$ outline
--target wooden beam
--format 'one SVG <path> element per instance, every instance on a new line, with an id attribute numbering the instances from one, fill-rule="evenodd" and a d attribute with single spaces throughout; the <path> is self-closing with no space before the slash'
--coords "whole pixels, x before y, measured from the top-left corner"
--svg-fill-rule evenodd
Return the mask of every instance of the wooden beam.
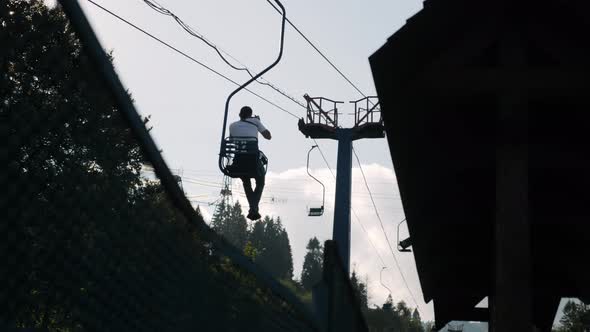
<path id="1" fill-rule="evenodd" d="M 490 324 L 490 331 L 514 332 L 532 331 L 532 258 L 529 203 L 529 183 L 528 128 L 529 122 L 526 91 L 520 90 L 505 90 L 500 97 L 498 113 L 498 139 L 496 151 L 497 164 L 496 175 L 496 213 L 494 235 L 494 274 L 493 291 L 490 300 L 491 317 Z M 500 60 L 506 67 L 519 68 L 526 62 L 523 41 L 513 34 L 507 32 L 501 48 Z"/>
<path id="2" fill-rule="evenodd" d="M 500 94 L 504 91 L 525 91 L 532 96 L 573 96 L 590 94 L 590 71 L 583 68 L 578 69 L 550 68 L 533 69 L 483 68 L 475 68 L 471 69 L 458 67 L 460 68 L 442 68 L 423 73 L 409 87 L 428 94 L 457 97 L 471 96 L 475 94 L 486 93 Z"/>

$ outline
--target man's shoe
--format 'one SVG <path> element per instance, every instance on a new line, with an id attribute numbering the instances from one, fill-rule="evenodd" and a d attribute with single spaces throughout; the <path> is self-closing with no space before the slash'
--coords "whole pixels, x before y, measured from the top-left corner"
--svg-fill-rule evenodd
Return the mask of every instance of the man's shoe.
<path id="1" fill-rule="evenodd" d="M 250 210 L 247 216 L 248 219 L 253 220 L 258 220 L 255 217 L 255 212 L 252 210 Z M 260 218 L 259 214 L 258 217 L 259 218 Z"/>
<path id="2" fill-rule="evenodd" d="M 249 219 L 253 220 L 258 220 L 262 217 L 261 216 L 258 212 L 259 211 L 253 211 L 251 215 L 252 215 L 252 218 Z"/>

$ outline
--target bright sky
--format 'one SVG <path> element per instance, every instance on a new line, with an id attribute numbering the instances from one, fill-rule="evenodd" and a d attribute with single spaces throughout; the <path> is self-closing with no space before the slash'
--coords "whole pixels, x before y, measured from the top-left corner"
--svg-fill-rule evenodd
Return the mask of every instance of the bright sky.
<path id="1" fill-rule="evenodd" d="M 218 198 L 222 177 L 217 167 L 217 158 L 225 98 L 235 87 L 230 83 L 166 48 L 103 12 L 85 0 L 80 0 L 81 4 L 105 48 L 113 51 L 117 70 L 123 82 L 132 94 L 138 109 L 144 115 L 151 115 L 152 134 L 170 167 L 183 176 L 187 195 L 202 207 L 206 218 L 212 214 L 213 207 L 202 202 L 213 202 Z M 306 208 L 321 205 L 321 187 L 305 174 L 306 154 L 313 143 L 297 130 L 297 119 L 244 91 L 235 97 L 230 109 L 230 120 L 235 120 L 240 106 L 250 104 L 273 135 L 273 140 L 260 144 L 270 161 L 261 213 L 280 217 L 290 235 L 296 278 L 300 273 L 307 242 L 313 235 L 324 241 L 331 237 L 335 182 L 316 149 L 312 154 L 310 165 L 313 173 L 323 181 L 327 187 L 325 216 L 317 218 L 307 217 Z M 284 1 L 288 16 L 366 95 L 376 95 L 367 58 L 385 43 L 386 39 L 403 25 L 405 21 L 422 7 L 421 1 L 356 0 Z M 203 1 L 159 0 L 159 4 L 174 12 L 197 32 L 257 73 L 275 59 L 278 45 L 280 17 L 265 0 L 248 1 L 228 0 Z M 418 303 L 423 319 L 433 320 L 432 305 L 424 304 L 412 253 L 394 253 L 408 282 L 410 291 L 405 286 L 388 245 L 355 161 L 353 176 L 353 208 L 359 218 L 352 219 L 352 263 L 361 276 L 367 276 L 370 288 L 370 303 L 381 305 L 390 292 L 379 281 L 383 266 L 382 281 L 391 290 L 394 301 L 405 300 L 411 307 L 415 306 L 411 293 Z M 341 109 L 342 126 L 352 125 L 352 108 L 348 101 L 358 99 L 362 96 L 332 68 L 291 28 L 287 26 L 283 60 L 265 78 L 301 102 L 303 93 L 345 101 Z M 222 62 L 213 50 L 185 32 L 171 19 L 152 10 L 141 0 L 94 0 L 168 42 L 200 61 L 238 82 L 244 82 L 249 76 L 232 69 Z M 395 248 L 397 224 L 404 216 L 386 139 L 355 141 L 355 148 L 359 155 L 387 235 Z M 254 83 L 250 88 L 300 117 L 304 117 L 304 109 L 269 88 Z M 319 140 L 320 146 L 335 172 L 337 143 L 327 140 Z M 234 181 L 234 197 L 247 207 L 239 181 Z M 404 224 L 401 236 L 408 235 Z"/>

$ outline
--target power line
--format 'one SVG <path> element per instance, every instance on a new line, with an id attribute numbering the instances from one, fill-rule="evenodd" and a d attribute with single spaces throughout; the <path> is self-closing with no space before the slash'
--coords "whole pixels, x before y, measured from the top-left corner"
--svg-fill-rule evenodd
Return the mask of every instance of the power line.
<path id="1" fill-rule="evenodd" d="M 327 57 L 323 52 L 319 50 L 319 48 L 315 46 L 313 42 L 311 42 L 309 38 L 298 28 L 295 25 L 288 17 L 286 20 L 289 24 L 292 27 L 306 40 L 308 44 L 314 48 L 316 52 L 336 70 L 350 85 L 364 97 L 367 97 L 341 70 L 330 60 Z M 266 0 L 277 12 L 281 13 L 279 9 L 269 0 Z"/>
<path id="2" fill-rule="evenodd" d="M 223 61 L 233 69 L 246 72 L 251 78 L 255 76 L 250 69 L 230 54 L 217 46 L 206 38 L 203 34 L 199 33 L 193 28 L 186 23 L 171 11 L 152 0 L 141 0 L 151 8 L 160 14 L 172 17 L 182 29 L 192 36 L 197 38 L 202 41 L 208 46 L 214 50 Z M 304 108 L 307 108 L 304 104 L 280 89 L 265 79 L 265 83 L 256 79 L 257 83 L 268 86 L 293 102 Z M 240 64 L 243 67 L 239 67 L 231 63 L 223 54 L 225 54 Z"/>
<path id="3" fill-rule="evenodd" d="M 317 145 L 319 151 L 325 163 L 333 178 L 336 179 L 336 177 L 323 152 L 319 145 L 319 144 L 315 138 L 312 138 L 315 144 L 316 145 Z"/>
<path id="4" fill-rule="evenodd" d="M 148 32 L 145 29 L 141 28 L 128 20 L 122 17 L 92 0 L 86 0 L 98 8 L 109 14 L 124 23 L 130 26 L 156 41 L 188 59 L 197 64 L 201 66 L 220 77 L 233 84 L 240 87 L 240 84 L 203 63 L 191 56 L 168 43 Z M 251 90 L 247 88 L 245 90 L 264 101 L 282 111 L 290 115 L 295 118 L 299 119 L 300 117 L 262 96 Z"/>
<path id="5" fill-rule="evenodd" d="M 184 175 L 176 174 L 181 177 L 182 180 L 192 184 L 208 187 L 222 189 L 225 187 L 224 184 L 216 182 L 209 181 L 202 179 Z M 307 192 L 303 190 L 293 190 L 289 187 L 285 187 L 273 186 L 273 188 L 266 191 L 267 192 L 269 191 L 274 194 L 304 194 Z M 363 196 L 365 197 L 369 195 L 368 193 L 353 192 L 352 195 L 356 197 Z M 387 199 L 394 199 L 397 197 L 393 196 L 384 194 L 379 194 L 384 196 L 380 198 Z M 148 170 L 144 170 L 147 172 L 152 172 L 154 171 Z M 332 191 L 328 191 L 328 193 L 335 193 Z"/>
<path id="6" fill-rule="evenodd" d="M 386 232 L 381 218 L 371 191 L 369 186 L 359 158 L 357 152 L 353 147 L 354 154 L 358 163 L 361 174 L 373 205 L 375 213 L 379 221 L 382 230 L 391 253 L 394 259 L 394 261 L 399 271 L 403 281 L 412 299 L 418 308 L 419 308 L 418 302 L 416 300 L 410 288 L 404 275 L 398 260 L 391 245 L 391 244 Z"/>
<path id="7" fill-rule="evenodd" d="M 372 240 L 364 226 L 355 210 L 351 208 L 352 211 L 358 223 L 361 227 L 363 231 L 366 235 L 371 245 L 378 257 L 381 262 L 383 267 L 386 267 L 387 264 L 385 263 L 383 259 Z"/>
<path id="8" fill-rule="evenodd" d="M 231 67 L 236 70 L 245 71 L 252 75 L 249 69 L 245 67 L 240 67 L 236 66 L 226 59 L 219 48 L 214 44 L 187 24 L 175 14 L 171 11 L 159 4 L 155 1 L 145 0 L 141 0 L 151 8 L 157 12 L 164 15 L 172 17 L 178 24 L 181 28 L 191 35 L 197 38 L 202 41 L 211 48 L 214 49 L 219 56 L 225 63 Z M 222 52 L 233 58 L 231 59 L 237 60 L 226 52 L 224 51 Z"/>
<path id="9" fill-rule="evenodd" d="M 371 238 L 363 223 L 361 221 L 355 209 L 352 206 L 350 207 L 355 217 L 355 219 L 360 226 L 362 230 L 366 236 L 370 244 L 377 255 L 383 266 L 387 266 Z M 319 150 L 326 165 L 332 175 L 333 178 L 336 179 L 336 177 L 332 170 L 332 169 L 327 160 L 316 139 L 313 139 L 314 143 L 318 146 L 318 150 Z"/>
<path id="10" fill-rule="evenodd" d="M 197 60 L 189 55 L 136 25 L 97 3 L 92 0 L 87 0 L 92 4 L 114 17 L 141 32 L 165 46 L 207 69 L 215 74 L 236 85 L 239 86 L 239 84 L 226 76 Z M 182 22 L 178 17 L 155 1 L 143 0 L 148 5 L 155 10 L 165 15 L 171 16 L 188 32 L 192 35 L 202 40 L 215 49 L 219 53 L 222 51 L 235 60 L 239 62 L 238 60 L 226 52 L 217 48 L 216 46 L 195 32 L 187 25 Z M 246 90 L 261 99 L 281 110 L 289 114 L 295 118 L 299 119 L 298 116 L 274 103 L 254 92 L 246 88 Z M 317 141 L 313 139 L 318 148 L 323 159 L 334 179 L 335 175 Z M 290 25 L 294 27 L 323 57 L 323 54 L 300 31 L 294 24 L 287 19 Z M 233 68 L 239 70 L 240 68 L 235 67 L 220 54 L 219 54 L 222 59 Z M 298 102 L 293 98 L 281 92 L 285 96 L 294 101 L 299 105 L 306 108 L 306 107 Z M 273 8 L 278 9 L 269 1 Z M 251 76 L 251 74 L 247 68 L 244 69 L 247 71 Z M 328 62 L 330 61 L 326 58 L 325 58 Z M 338 69 L 334 66 L 337 71 Z"/>

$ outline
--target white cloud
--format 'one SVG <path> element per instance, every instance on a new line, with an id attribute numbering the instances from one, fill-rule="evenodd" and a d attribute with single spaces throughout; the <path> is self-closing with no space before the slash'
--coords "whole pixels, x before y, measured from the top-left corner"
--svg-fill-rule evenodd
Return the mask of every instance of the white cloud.
<path id="1" fill-rule="evenodd" d="M 395 175 L 392 169 L 378 164 L 368 164 L 362 166 L 383 223 L 383 229 L 378 220 L 359 168 L 353 168 L 353 183 L 351 225 L 351 262 L 362 277 L 368 276 L 370 294 L 370 302 L 381 306 L 390 291 L 381 285 L 379 276 L 383 265 L 376 252 L 381 256 L 387 268 L 382 273 L 382 281 L 391 291 L 395 301 L 403 300 L 413 307 L 415 305 L 409 292 L 405 286 L 384 235 L 387 235 L 410 289 L 419 305 L 423 319 L 433 319 L 432 306 L 424 304 L 412 253 L 401 253 L 396 250 L 397 224 L 405 217 L 400 198 Z M 307 242 L 313 235 L 324 241 L 331 238 L 332 231 L 335 184 L 334 178 L 327 168 L 315 169 L 311 173 L 326 185 L 326 211 L 323 217 L 307 217 L 305 209 L 310 206 L 319 206 L 321 199 L 321 186 L 307 175 L 305 168 L 301 167 L 278 173 L 269 172 L 267 176 L 267 185 L 265 189 L 265 196 L 272 195 L 283 202 L 273 204 L 268 202 L 261 204 L 261 209 L 264 213 L 281 217 L 290 237 L 293 252 L 296 275 L 299 276 Z M 402 224 L 400 237 L 407 236 L 407 228 Z"/>

